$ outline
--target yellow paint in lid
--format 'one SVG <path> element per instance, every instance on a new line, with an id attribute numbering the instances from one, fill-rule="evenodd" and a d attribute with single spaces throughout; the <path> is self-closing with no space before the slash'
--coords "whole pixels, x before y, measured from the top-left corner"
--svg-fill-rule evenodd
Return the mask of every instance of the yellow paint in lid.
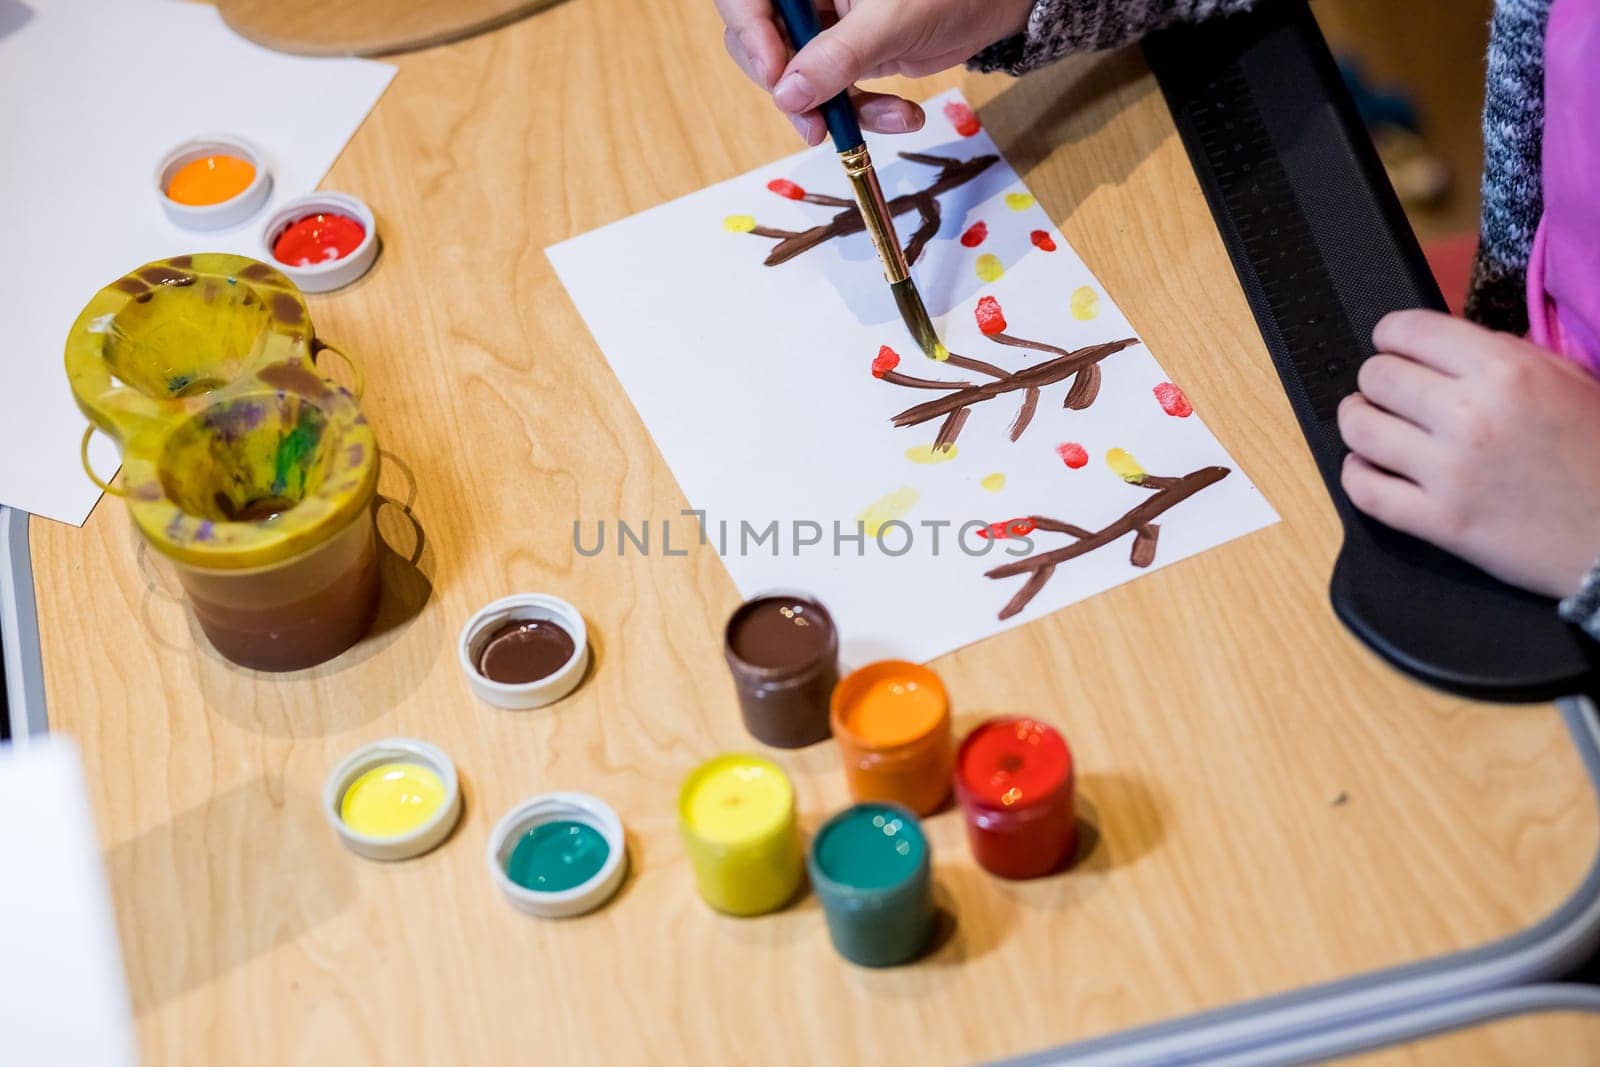
<path id="1" fill-rule="evenodd" d="M 396 761 L 381 764 L 361 774 L 345 790 L 340 807 L 341 818 L 351 830 L 373 837 L 398 837 L 414 832 L 426 824 L 448 802 L 447 790 L 440 776 L 431 769 L 418 763 Z"/>

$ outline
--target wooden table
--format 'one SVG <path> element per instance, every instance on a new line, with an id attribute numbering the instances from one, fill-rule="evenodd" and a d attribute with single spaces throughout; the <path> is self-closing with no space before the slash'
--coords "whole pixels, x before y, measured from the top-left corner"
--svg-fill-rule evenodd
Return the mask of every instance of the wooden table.
<path id="1" fill-rule="evenodd" d="M 796 148 L 793 133 L 723 57 L 710 4 L 574 0 L 488 36 L 397 59 L 399 76 L 325 183 L 361 195 L 377 208 L 386 248 L 374 273 L 350 291 L 312 301 L 319 332 L 365 356 L 368 410 L 387 448 L 380 527 L 390 546 L 384 615 L 370 640 L 322 669 L 276 678 L 231 669 L 202 643 L 169 575 L 137 546 L 120 506 L 106 501 L 82 531 L 36 521 L 32 535 L 51 726 L 82 741 L 147 1059 L 152 1063 L 607 1063 L 738 1058 L 840 1063 L 971 1061 L 1044 1047 L 1481 944 L 1528 927 L 1575 890 L 1600 838 L 1592 789 L 1557 713 L 1452 700 L 1401 679 L 1342 631 L 1324 595 L 1339 530 L 1153 82 L 1133 52 L 1085 60 L 1019 82 L 954 74 L 911 87 L 922 96 L 960 83 L 1015 166 L 1284 522 L 938 661 L 964 728 L 986 714 L 1027 710 L 1057 723 L 1074 743 L 1094 846 L 1072 872 L 1029 884 L 1003 884 L 972 866 L 956 812 L 930 820 L 938 889 L 957 926 L 930 960 L 888 973 L 854 969 L 832 953 L 815 899 L 758 921 L 717 917 L 698 900 L 674 829 L 678 783 L 709 754 L 748 747 L 721 657 L 720 628 L 739 596 L 716 555 L 580 558 L 571 547 L 574 518 L 675 517 L 687 503 L 544 257 L 545 246 L 744 171 Z M 606 796 L 628 823 L 633 874 L 609 908 L 576 922 L 543 923 L 511 911 L 487 879 L 483 849 L 491 823 L 518 798 L 557 787 Z M 395 866 L 366 862 L 340 848 L 317 807 L 324 776 L 356 744 L 395 733 L 429 738 L 455 757 L 468 807 L 455 837 L 431 855 Z M 552 590 L 584 608 L 598 664 L 586 686 L 556 708 L 512 715 L 474 703 L 454 659 L 453 638 L 471 610 L 510 590 Z M 807 828 L 846 801 L 832 744 L 775 756 L 794 774 Z"/>

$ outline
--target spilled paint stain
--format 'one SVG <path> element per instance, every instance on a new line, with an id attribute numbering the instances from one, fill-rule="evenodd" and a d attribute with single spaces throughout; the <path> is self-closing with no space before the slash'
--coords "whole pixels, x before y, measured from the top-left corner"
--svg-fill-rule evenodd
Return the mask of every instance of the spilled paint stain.
<path id="1" fill-rule="evenodd" d="M 1098 294 L 1090 286 L 1079 286 L 1071 295 L 1069 304 L 1070 312 L 1075 319 L 1082 321 L 1094 320 L 1098 313 Z"/>
<path id="2" fill-rule="evenodd" d="M 975 318 L 980 331 L 986 335 L 993 335 L 1003 332 L 1008 326 L 997 300 L 991 296 L 983 296 L 978 302 L 975 308 Z"/>
<path id="3" fill-rule="evenodd" d="M 856 519 L 863 524 L 867 535 L 875 537 L 883 526 L 892 521 L 903 518 L 916 504 L 920 498 L 920 491 L 910 487 L 902 487 L 878 499 L 857 514 Z"/>
<path id="4" fill-rule="evenodd" d="M 977 115 L 971 107 L 962 101 L 952 100 L 944 105 L 943 112 L 958 134 L 965 138 L 976 135 L 981 130 L 981 124 Z"/>
<path id="5" fill-rule="evenodd" d="M 1036 247 L 1047 252 L 1053 252 L 1057 250 L 1057 246 L 1050 234 L 1044 230 L 1035 230 L 1030 233 L 1030 241 Z"/>
<path id="6" fill-rule="evenodd" d="M 724 229 L 730 232 L 743 233 L 753 232 L 757 224 L 755 218 L 749 215 L 736 214 L 725 217 L 723 221 Z"/>
<path id="7" fill-rule="evenodd" d="M 1072 469 L 1082 469 L 1088 462 L 1088 454 L 1082 445 L 1074 442 L 1067 442 L 1057 446 L 1055 450 L 1057 454 L 1066 466 Z"/>
<path id="8" fill-rule="evenodd" d="M 1006 477 L 1004 473 L 1000 472 L 994 472 L 985 476 L 980 482 L 980 486 L 985 490 L 991 492 L 998 492 L 1002 490 L 1006 483 Z"/>
<path id="9" fill-rule="evenodd" d="M 793 200 L 802 200 L 807 192 L 800 186 L 792 181 L 782 178 L 772 179 L 767 184 L 767 189 L 780 196 Z"/>
<path id="10" fill-rule="evenodd" d="M 1106 457 L 1107 466 L 1116 474 L 1129 484 L 1138 484 L 1143 481 L 1147 473 L 1133 456 L 1132 454 L 1121 448 L 1113 448 L 1108 451 Z"/>
<path id="11" fill-rule="evenodd" d="M 958 454 L 958 448 L 953 444 L 948 444 L 942 447 L 937 447 L 931 443 L 912 447 L 906 450 L 904 454 L 906 459 L 918 464 L 929 465 L 943 463 L 955 458 Z"/>
<path id="12" fill-rule="evenodd" d="M 999 258 L 993 254 L 988 253 L 978 256 L 975 266 L 976 273 L 980 280 L 990 283 L 997 281 L 1004 275 L 1005 269 Z"/>
<path id="13" fill-rule="evenodd" d="M 1183 390 L 1169 380 L 1154 386 L 1152 391 L 1164 412 L 1170 416 L 1184 418 L 1193 414 L 1193 407 Z"/>
<path id="14" fill-rule="evenodd" d="M 989 234 L 985 221 L 979 220 L 962 233 L 959 241 L 964 247 L 975 248 L 982 244 Z"/>
<path id="15" fill-rule="evenodd" d="M 1027 210 L 1036 204 L 1036 198 L 1029 193 L 1007 193 L 1004 198 L 1006 204 L 1011 210 L 1020 212 Z"/>

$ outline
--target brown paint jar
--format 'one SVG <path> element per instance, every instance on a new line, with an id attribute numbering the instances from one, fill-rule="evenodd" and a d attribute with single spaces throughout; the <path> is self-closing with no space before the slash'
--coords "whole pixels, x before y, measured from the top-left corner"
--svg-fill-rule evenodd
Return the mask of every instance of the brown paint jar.
<path id="1" fill-rule="evenodd" d="M 926 667 L 903 661 L 879 661 L 852 672 L 837 685 L 831 699 L 831 727 L 837 743 L 851 796 L 858 802 L 895 802 L 922 816 L 936 811 L 950 793 L 954 754 L 948 694 L 938 676 Z"/>
<path id="2" fill-rule="evenodd" d="M 735 611 L 725 628 L 725 654 L 738 694 L 744 725 L 753 737 L 765 744 L 782 748 L 799 748 L 829 737 L 829 700 L 838 678 L 838 635 L 831 616 L 818 601 L 800 594 L 777 592 L 752 598 Z"/>

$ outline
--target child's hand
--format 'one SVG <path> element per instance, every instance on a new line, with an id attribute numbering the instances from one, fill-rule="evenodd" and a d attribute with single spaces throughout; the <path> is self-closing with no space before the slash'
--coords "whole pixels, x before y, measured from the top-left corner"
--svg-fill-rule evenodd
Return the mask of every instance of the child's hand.
<path id="1" fill-rule="evenodd" d="M 1360 392 L 1344 399 L 1337 416 L 1343 438 L 1353 452 L 1345 461 L 1341 482 L 1356 506 L 1379 520 L 1457 554 L 1507 582 L 1554 597 L 1571 595 L 1600 550 L 1600 382 L 1576 365 L 1520 339 L 1435 312 L 1415 310 L 1389 314 L 1373 331 L 1378 353 L 1363 364 L 1358 378 Z"/>
<path id="2" fill-rule="evenodd" d="M 922 76 L 960 65 L 985 47 L 1024 29 L 1033 0 L 816 0 L 825 29 L 791 60 L 771 0 L 714 0 L 726 25 L 725 46 L 742 71 L 772 96 L 809 145 L 821 143 L 827 129 L 816 107 L 859 80 L 892 75 Z M 873 133 L 905 133 L 921 128 L 925 116 L 917 104 L 889 94 L 854 93 L 860 124 Z M 837 23 L 827 25 L 836 11 Z"/>

